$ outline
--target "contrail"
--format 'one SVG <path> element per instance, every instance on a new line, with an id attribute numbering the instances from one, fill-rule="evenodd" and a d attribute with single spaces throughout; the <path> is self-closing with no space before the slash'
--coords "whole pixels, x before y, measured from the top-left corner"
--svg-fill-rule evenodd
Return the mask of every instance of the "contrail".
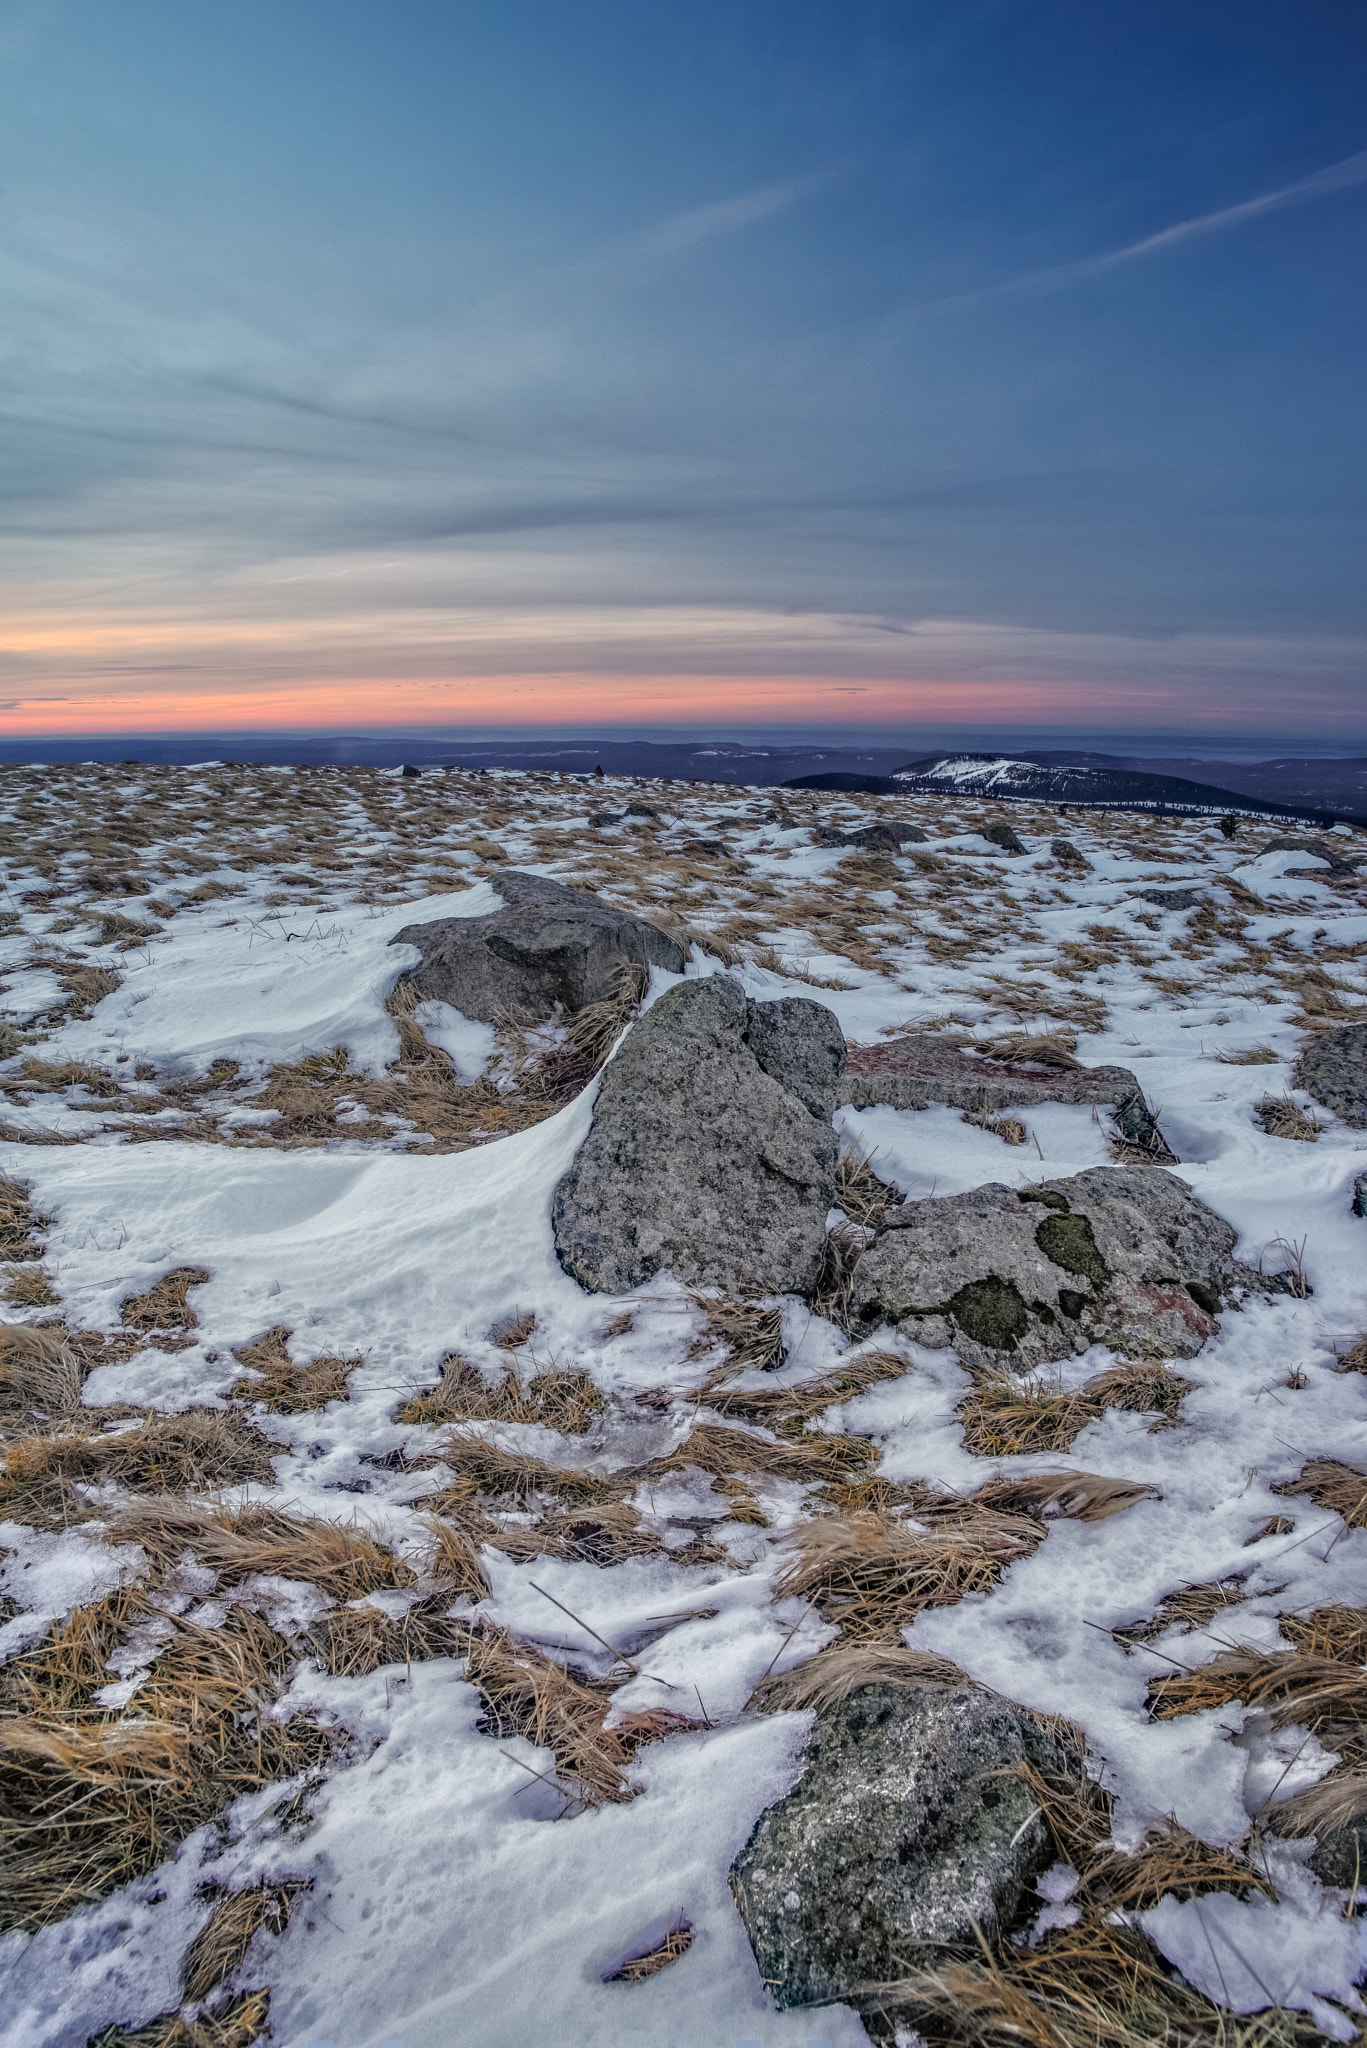
<path id="1" fill-rule="evenodd" d="M 940 310 L 1040 290 L 1102 274 L 1131 262 L 1155 255 L 1189 240 L 1219 232 L 1269 213 L 1302 204 L 1367 182 L 1367 149 L 1295 182 L 1242 202 L 1179 222 L 1119 248 L 936 301 L 921 310 Z"/>

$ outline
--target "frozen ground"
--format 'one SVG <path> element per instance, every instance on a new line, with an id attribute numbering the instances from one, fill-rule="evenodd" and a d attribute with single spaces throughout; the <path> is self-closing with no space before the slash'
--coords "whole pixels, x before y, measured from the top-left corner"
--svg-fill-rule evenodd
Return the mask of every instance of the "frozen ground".
<path id="1" fill-rule="evenodd" d="M 693 1395 L 723 1361 L 697 1306 L 667 1278 L 620 1299 L 583 1294 L 555 1262 L 548 1201 L 589 1125 L 595 1085 L 561 1086 L 524 1113 L 522 1079 L 564 1034 L 527 1041 L 425 1004 L 415 1020 L 389 999 L 413 951 L 389 943 L 405 923 L 490 910 L 505 861 L 593 889 L 694 937 L 690 974 L 736 973 L 758 999 L 797 992 L 829 1004 L 851 1042 L 935 1021 L 966 1035 L 1071 1030 L 1081 1060 L 1134 1068 L 1195 1191 L 1240 1230 L 1239 1257 L 1299 1290 L 1248 1302 L 1181 1374 L 1194 1384 L 1173 1427 L 1109 1408 L 1057 1453 L 984 1459 L 966 1449 L 959 1409 L 972 1385 L 954 1359 L 876 1332 L 907 1372 L 827 1411 L 820 1430 L 871 1440 L 882 1476 L 968 1494 L 993 1475 L 1070 1467 L 1152 1485 L 1153 1496 L 1103 1522 L 1062 1521 L 990 1591 L 919 1615 L 909 1637 L 1025 1706 L 1078 1724 L 1128 1850 L 1168 1815 L 1205 1842 L 1238 1850 L 1263 1810 L 1322 1777 L 1337 1753 L 1236 1703 L 1151 1720 L 1148 1681 L 1239 1646 L 1285 1648 L 1278 1617 L 1367 1604 L 1367 1520 L 1273 1491 L 1319 1457 L 1367 1465 L 1367 1375 L 1335 1369 L 1367 1322 L 1367 1224 L 1349 1211 L 1367 1140 L 1322 1110 L 1314 1143 L 1270 1136 L 1254 1105 L 1285 1093 L 1304 1033 L 1366 1012 L 1367 892 L 1245 824 L 1232 844 L 1213 825 L 1010 808 L 1028 853 L 1010 858 L 979 836 L 995 807 L 951 795 L 881 800 L 525 775 L 206 769 L 0 770 L 0 845 L 6 858 L 0 1174 L 29 1193 L 40 1236 L 10 1252 L 9 1320 L 70 1333 L 86 1372 L 76 1419 L 11 1415 L 1 1650 L 19 1665 L 85 1610 L 117 1613 L 122 1585 L 212 1630 L 245 1605 L 290 1646 L 274 1717 L 305 1715 L 331 1732 L 325 1760 L 232 1798 L 132 1879 L 60 1915 L 32 1912 L 0 1940 L 8 2042 L 74 2048 L 113 2024 L 134 2030 L 184 2003 L 186 1953 L 227 1894 L 300 1885 L 286 1926 L 263 1925 L 222 1995 L 269 1990 L 269 2040 L 340 2048 L 623 2044 L 863 2042 L 853 2011 L 775 2012 L 730 1899 L 726 1872 L 760 1812 L 791 1784 L 807 1718 L 747 1707 L 759 1679 L 804 1662 L 834 1630 L 773 1586 L 792 1530 L 827 1507 L 813 1485 L 749 1477 L 744 1515 L 693 1466 L 625 1492 L 646 1539 L 618 1560 L 480 1546 L 480 1580 L 457 1593 L 432 1542 L 454 1499 L 448 1421 L 404 1418 L 454 1351 L 486 1372 L 586 1374 L 601 1404 L 570 1434 L 544 1419 L 470 1423 L 504 1451 L 608 1479 L 676 1451 L 699 1419 Z M 624 1765 L 630 1798 L 566 1800 L 563 1756 L 490 1717 L 458 1654 L 409 1654 L 352 1675 L 329 1669 L 317 1628 L 342 1598 L 284 1570 L 217 1585 L 189 1544 L 180 1582 L 119 1521 L 131 1494 L 159 1497 L 167 1481 L 80 1475 L 25 1520 L 33 1437 L 133 1431 L 207 1408 L 265 1435 L 270 1463 L 227 1494 L 373 1534 L 400 1568 L 368 1600 L 393 1618 L 420 1600 L 612 1683 L 611 1713 L 673 1716 Z M 1305 1844 L 1264 1839 L 1278 1898 L 1165 1898 L 1144 1920 L 1160 1950 L 1217 2005 L 1304 2010 L 1328 2038 L 1356 2039 L 1358 1925 L 1305 1868 Z M 1049 1105 L 1022 1110 L 1023 1148 L 944 1109 L 839 1111 L 841 1134 L 906 1196 L 1062 1176 L 1111 1158 L 1104 1110 Z M 61 1709 L 144 1725 L 159 1641 L 145 1619 L 107 1659 L 108 1686 Z M 837 1326 L 785 1301 L 786 1364 L 734 1387 L 808 1382 L 851 1349 Z M 340 1360 L 333 1399 L 277 1399 L 236 1355 L 276 1329 L 289 1368 Z M 909 817 L 929 836 L 898 855 L 817 845 L 812 827 Z M 1182 1588 L 1226 1585 L 1232 1601 L 1204 1626 L 1132 1633 Z M 130 1320 L 126 1304 L 185 1268 L 181 1318 Z M 641 1982 L 606 1981 L 686 1923 L 687 1951 Z M 1104 1347 L 1057 1365 L 1057 1391 L 1080 1387 L 1116 1360 Z M 540 1508 L 487 1497 L 496 1525 L 526 1534 Z M 595 827 L 590 814 L 636 801 L 661 813 Z M 1165 908 L 1142 891 L 1194 886 L 1197 907 Z M 1091 865 L 1061 865 L 1049 844 L 1063 832 Z"/>

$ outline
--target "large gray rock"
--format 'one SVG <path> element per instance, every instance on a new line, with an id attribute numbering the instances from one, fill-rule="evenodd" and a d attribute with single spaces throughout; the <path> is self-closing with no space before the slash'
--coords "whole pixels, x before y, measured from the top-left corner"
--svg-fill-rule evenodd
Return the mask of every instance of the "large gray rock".
<path id="1" fill-rule="evenodd" d="M 1367 1023 L 1351 1023 L 1314 1037 L 1301 1053 L 1295 1073 L 1295 1085 L 1307 1092 L 1352 1128 L 1367 1129 Z"/>
<path id="2" fill-rule="evenodd" d="M 509 1018 L 527 1022 L 545 1021 L 560 1007 L 569 1014 L 612 995 L 622 961 L 681 973 L 688 955 L 677 940 L 648 923 L 585 892 L 515 869 L 498 874 L 495 885 L 505 907 L 480 917 L 443 919 L 404 927 L 391 943 L 415 945 L 423 957 L 409 977 L 421 998 L 447 1001 L 469 1018 L 489 1023 Z"/>
<path id="3" fill-rule="evenodd" d="M 863 1688 L 817 1719 L 794 1790 L 764 1814 L 730 1872 L 731 1886 L 762 1977 L 782 2009 L 844 1998 L 870 1983 L 887 1982 L 936 1960 L 935 1952 L 948 1944 L 976 1945 L 979 1932 L 989 1940 L 1017 1916 L 1027 1885 L 1049 1855 L 1046 1831 L 1021 1769 L 1048 1746 L 1034 1724 L 1005 1702 L 979 1690 L 879 1684 Z"/>
<path id="4" fill-rule="evenodd" d="M 839 1099 L 860 1108 L 879 1104 L 921 1111 L 934 1102 L 978 1112 L 1023 1107 L 1039 1102 L 1118 1104 L 1142 1093 L 1134 1073 L 1119 1066 L 1084 1067 L 1075 1063 L 1062 1067 L 1031 1062 L 989 1060 L 933 1033 L 911 1033 L 873 1045 L 850 1047 Z"/>
<path id="5" fill-rule="evenodd" d="M 1261 855 L 1281 851 L 1300 851 L 1313 858 L 1325 861 L 1331 873 L 1342 875 L 1352 874 L 1363 864 L 1362 857 L 1346 857 L 1343 842 L 1335 844 L 1314 835 L 1287 834 L 1274 837 L 1260 851 Z M 1290 873 L 1303 872 L 1289 869 Z M 1314 870 L 1307 870 L 1313 876 Z"/>
<path id="6" fill-rule="evenodd" d="M 827 1211 L 832 1206 L 838 1142 L 828 1117 L 845 1045 L 829 1011 L 801 997 L 765 1005 L 749 1003 L 735 979 L 722 975 L 678 985 L 666 993 L 636 1026 L 603 1072 L 591 1131 L 553 1196 L 552 1217 L 557 1252 L 566 1271 L 587 1289 L 622 1293 L 666 1268 L 683 1282 L 752 1297 L 810 1288 L 820 1269 Z"/>
<path id="7" fill-rule="evenodd" d="M 1026 1370 L 1103 1341 L 1132 1356 L 1193 1357 L 1218 1329 L 1215 1315 L 1227 1290 L 1257 1284 L 1256 1277 L 1232 1260 L 1238 1233 L 1173 1175 L 1155 1166 L 1100 1167 L 1019 1192 L 991 1183 L 961 1195 L 912 1201 L 887 1212 L 880 1236 L 860 1256 L 853 1273 L 852 1313 L 865 1324 L 896 1323 L 917 1341 L 933 1347 L 952 1345 L 970 1371 Z"/>

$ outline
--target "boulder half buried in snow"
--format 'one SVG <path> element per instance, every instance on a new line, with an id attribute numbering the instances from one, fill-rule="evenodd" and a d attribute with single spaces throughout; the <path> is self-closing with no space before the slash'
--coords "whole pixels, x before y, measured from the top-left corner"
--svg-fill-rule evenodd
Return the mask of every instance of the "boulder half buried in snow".
<path id="1" fill-rule="evenodd" d="M 827 1212 L 832 1204 L 838 1141 L 830 1120 L 845 1044 L 831 1011 L 802 997 L 756 1005 L 730 976 L 719 975 L 670 989 L 642 1018 L 603 1073 L 591 1131 L 553 1196 L 552 1215 L 557 1253 L 566 1271 L 587 1289 L 622 1293 L 666 1268 L 683 1282 L 753 1296 L 808 1289 L 820 1269 Z"/>
<path id="2" fill-rule="evenodd" d="M 988 1059 L 934 1033 L 909 1033 L 875 1045 L 850 1047 L 839 1099 L 860 1108 L 881 1105 L 923 1111 L 933 1102 L 977 1112 L 1027 1106 L 1037 1102 L 1117 1104 L 1143 1094 L 1134 1073 L 1120 1066 L 1085 1067 L 1071 1061 L 1062 1066 L 1031 1061 Z"/>
<path id="3" fill-rule="evenodd" d="M 991 1937 L 1015 1918 L 1030 1880 L 1048 1856 L 1046 1829 L 1022 1771 L 1047 1744 L 1037 1726 L 1009 1704 L 975 1688 L 877 1684 L 862 1688 L 817 1718 L 798 1785 L 763 1815 L 730 1872 L 731 1886 L 760 1971 L 780 2008 L 834 2000 L 935 1962 L 937 1949 Z"/>
<path id="4" fill-rule="evenodd" d="M 1215 1318 L 1227 1290 L 1259 1283 L 1232 1259 L 1238 1233 L 1173 1175 L 1156 1166 L 1100 1167 L 1018 1192 L 993 1183 L 956 1196 L 912 1201 L 887 1212 L 881 1234 L 861 1255 L 853 1271 L 853 1314 L 866 1325 L 892 1322 L 929 1347 L 952 1345 L 969 1370 L 1028 1369 L 1105 1341 L 1130 1356 L 1193 1357 L 1219 1328 Z"/>
<path id="5" fill-rule="evenodd" d="M 1296 1086 L 1306 1091 L 1352 1128 L 1367 1129 L 1367 1023 L 1350 1023 L 1316 1036 L 1301 1053 L 1295 1073 Z"/>
<path id="6" fill-rule="evenodd" d="M 423 957 L 409 977 L 421 998 L 446 1001 L 470 1019 L 492 1023 L 509 1016 L 525 1022 L 544 1022 L 559 1006 L 568 1014 L 611 996 L 622 962 L 682 973 L 688 954 L 677 940 L 650 924 L 590 894 L 516 869 L 500 872 L 494 884 L 505 906 L 481 917 L 444 919 L 403 927 L 392 942 L 414 945 Z"/>

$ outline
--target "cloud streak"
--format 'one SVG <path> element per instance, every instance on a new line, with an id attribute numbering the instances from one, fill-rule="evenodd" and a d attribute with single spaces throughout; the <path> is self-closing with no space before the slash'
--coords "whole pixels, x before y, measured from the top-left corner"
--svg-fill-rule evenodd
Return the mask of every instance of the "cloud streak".
<path id="1" fill-rule="evenodd" d="M 1123 246 L 1060 265 L 1045 268 L 993 285 L 936 300 L 919 311 L 949 310 L 1016 296 L 1025 296 L 1107 274 L 1132 263 L 1160 255 L 1187 242 L 1223 232 L 1263 216 L 1302 205 L 1367 183 L 1367 151 L 1361 151 L 1302 179 L 1229 206 L 1184 220 Z"/>

